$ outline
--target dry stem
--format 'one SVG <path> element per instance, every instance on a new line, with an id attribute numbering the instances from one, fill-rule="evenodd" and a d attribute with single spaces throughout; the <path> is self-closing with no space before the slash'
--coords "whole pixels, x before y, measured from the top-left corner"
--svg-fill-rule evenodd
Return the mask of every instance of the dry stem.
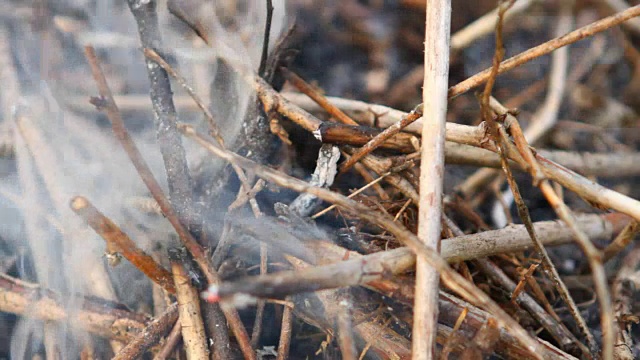
<path id="1" fill-rule="evenodd" d="M 208 351 L 206 337 L 200 309 L 200 302 L 199 295 L 195 288 L 191 285 L 190 280 L 180 261 L 182 257 L 173 255 L 171 253 L 180 251 L 175 249 L 170 249 L 171 268 L 176 288 L 176 294 L 179 312 L 179 320 L 181 324 L 181 331 L 184 344 L 188 359 L 204 359 L 208 358 Z"/>
<path id="2" fill-rule="evenodd" d="M 447 106 L 447 92 L 449 69 L 449 49 L 451 14 L 451 0 L 430 1 L 426 9 L 426 16 L 423 97 L 423 111 L 424 115 L 422 135 L 418 227 L 418 240 L 426 247 L 438 253 L 440 240 L 444 170 L 444 152 Z M 412 333 L 412 360 L 426 360 L 435 358 L 438 307 L 437 294 L 439 287 L 439 277 L 437 268 L 417 251 L 416 274 L 416 292 L 414 306 L 414 321 Z M 414 121 L 420 116 L 419 111 L 413 111 L 404 118 Z"/>

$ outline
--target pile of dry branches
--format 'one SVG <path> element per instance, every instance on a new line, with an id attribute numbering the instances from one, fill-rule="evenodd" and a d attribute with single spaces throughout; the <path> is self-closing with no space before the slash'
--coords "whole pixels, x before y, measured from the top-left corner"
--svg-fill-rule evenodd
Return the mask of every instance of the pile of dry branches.
<path id="1" fill-rule="evenodd" d="M 2 155 L 18 164 L 20 196 L 3 189 L 2 195 L 20 207 L 28 238 L 46 242 L 45 222 L 61 241 L 60 267 L 87 234 L 68 230 L 67 222 L 79 221 L 74 229 L 92 229 L 104 242 L 105 263 L 84 275 L 81 291 L 68 278 L 58 284 L 40 271 L 22 271 L 18 260 L 36 264 L 42 259 L 31 239 L 27 256 L 11 250 L 0 258 L 0 312 L 15 315 L 0 341 L 21 343 L 23 356 L 57 358 L 79 353 L 81 358 L 184 358 L 195 359 L 322 358 L 361 359 L 503 358 L 632 359 L 640 353 L 634 287 L 639 283 L 640 245 L 629 246 L 639 229 L 640 201 L 632 180 L 640 175 L 639 139 L 632 132 L 606 133 L 603 129 L 638 125 L 636 92 L 640 71 L 640 56 L 635 45 L 640 37 L 640 7 L 613 0 L 596 5 L 580 1 L 485 1 L 492 10 L 473 22 L 458 20 L 449 0 L 399 2 L 407 17 L 405 34 L 411 34 L 410 18 L 426 19 L 426 27 L 418 26 L 424 60 L 394 80 L 386 54 L 393 45 L 367 26 L 389 5 L 351 1 L 318 5 L 295 1 L 300 14 L 320 12 L 319 22 L 332 27 L 347 18 L 347 27 L 335 32 L 336 46 L 359 46 L 371 57 L 363 97 L 412 110 L 405 112 L 383 105 L 329 96 L 304 79 L 305 66 L 291 59 L 290 48 L 305 50 L 305 25 L 272 38 L 273 3 L 264 2 L 264 23 L 252 29 L 261 36 L 260 61 L 254 69 L 221 51 L 187 76 L 177 62 L 180 52 L 164 44 L 158 13 L 168 11 L 180 27 L 180 34 L 201 49 L 220 49 L 219 31 L 209 28 L 194 4 L 169 0 L 166 9 L 155 1 L 127 0 L 127 11 L 135 17 L 141 49 L 135 55 L 145 62 L 151 102 L 129 92 L 110 50 L 97 51 L 85 37 L 83 74 L 91 74 L 98 93 L 64 96 L 65 110 L 82 118 L 79 132 L 98 116 L 106 116 L 109 125 L 92 127 L 116 140 L 145 186 L 134 200 L 116 203 L 115 208 L 134 208 L 146 217 L 132 216 L 125 225 L 107 215 L 113 207 L 59 181 L 55 144 L 33 118 L 47 113 L 24 109 L 28 96 L 11 27 L 0 28 L 3 123 Z M 57 77 L 46 52 L 65 49 L 56 35 L 81 33 L 82 19 L 51 4 L 28 7 L 0 1 L 16 11 L 6 19 L 16 23 L 30 18 L 42 43 L 39 75 L 45 82 Z M 504 54 L 527 12 L 552 13 L 554 38 L 507 58 Z M 210 71 L 213 63 L 219 74 L 240 79 L 251 95 L 237 136 L 229 136 L 222 115 L 236 104 L 228 83 L 203 84 L 197 73 Z M 457 83 L 460 55 L 490 33 L 495 41 L 485 55 L 488 68 Z M 143 148 L 130 119 L 151 111 L 163 178 Z M 527 79 L 526 65 L 551 54 L 547 74 L 521 88 L 500 83 L 515 73 Z M 607 77 L 622 62 L 631 69 L 624 91 L 606 92 Z M 15 319 L 34 320 L 42 335 L 20 332 Z M 614 42 L 624 53 L 605 65 L 605 41 Z M 571 56 L 568 46 L 586 38 L 592 40 L 577 59 Z M 120 261 L 134 266 L 128 281 L 115 279 Z M 135 278 L 145 284 L 146 295 L 126 298 Z M 228 0 L 220 11 L 241 11 L 243 5 Z M 591 119 L 589 123 L 559 120 L 569 114 Z M 452 16 L 457 31 L 450 34 Z M 8 244 L 11 234 L 0 234 Z M 186 114 L 198 114 L 192 122 Z"/>

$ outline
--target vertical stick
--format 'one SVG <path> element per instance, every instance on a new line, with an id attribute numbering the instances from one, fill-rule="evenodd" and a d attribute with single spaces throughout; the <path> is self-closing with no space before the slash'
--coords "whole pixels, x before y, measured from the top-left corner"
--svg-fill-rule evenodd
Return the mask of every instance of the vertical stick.
<path id="1" fill-rule="evenodd" d="M 181 325 L 181 331 L 187 355 L 187 359 L 191 360 L 200 359 L 209 359 L 205 332 L 201 314 L 200 301 L 197 290 L 191 284 L 188 276 L 181 262 L 182 258 L 179 249 L 169 249 L 169 255 L 171 262 L 171 267 L 174 279 L 179 313 L 179 321 Z"/>
<path id="2" fill-rule="evenodd" d="M 438 250 L 440 237 L 444 166 L 444 151 L 449 63 L 449 50 L 451 5 L 450 0 L 433 0 L 428 2 L 426 13 L 425 46 L 425 72 L 423 90 L 423 98 L 422 161 L 421 165 L 418 239 L 429 247 Z M 418 255 L 416 267 L 416 290 L 414 312 L 412 359 L 434 359 L 437 321 L 439 274 L 422 255 Z"/>

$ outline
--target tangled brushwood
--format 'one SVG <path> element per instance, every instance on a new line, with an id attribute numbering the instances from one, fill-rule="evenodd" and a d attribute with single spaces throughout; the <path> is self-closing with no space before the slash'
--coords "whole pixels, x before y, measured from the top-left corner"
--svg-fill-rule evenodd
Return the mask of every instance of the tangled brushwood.
<path id="1" fill-rule="evenodd" d="M 210 0 L 44 0 L 33 2 L 0 0 L 0 221 L 0 358 L 31 359 L 486 359 L 632 359 L 640 357 L 640 244 L 633 241 L 640 229 L 640 130 L 640 6 L 637 1 L 533 0 L 402 0 L 398 1 Z"/>

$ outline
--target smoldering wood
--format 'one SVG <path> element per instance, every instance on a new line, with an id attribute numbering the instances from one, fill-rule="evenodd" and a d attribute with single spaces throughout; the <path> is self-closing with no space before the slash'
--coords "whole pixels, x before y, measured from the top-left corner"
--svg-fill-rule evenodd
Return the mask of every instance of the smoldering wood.
<path id="1" fill-rule="evenodd" d="M 315 170 L 310 181 L 313 186 L 323 187 L 328 188 L 332 185 L 337 173 L 337 163 L 340 158 L 340 152 L 337 146 L 325 145 L 320 148 Z M 306 217 L 310 215 L 321 202 L 316 196 L 304 193 L 299 195 L 289 206 L 290 210 L 297 213 L 299 216 Z"/>
<path id="2" fill-rule="evenodd" d="M 165 166 L 167 177 L 171 202 L 182 222 L 197 231 L 200 226 L 199 211 L 194 208 L 192 189 L 192 182 L 186 159 L 186 155 L 181 138 L 176 129 L 177 117 L 169 75 L 155 62 L 149 59 L 145 59 L 146 66 L 150 83 L 150 95 L 156 122 L 156 131 L 158 142 Z M 127 0 L 129 7 L 137 23 L 139 36 L 143 47 L 159 50 L 162 46 L 155 1 L 145 2 L 137 0 Z"/>

